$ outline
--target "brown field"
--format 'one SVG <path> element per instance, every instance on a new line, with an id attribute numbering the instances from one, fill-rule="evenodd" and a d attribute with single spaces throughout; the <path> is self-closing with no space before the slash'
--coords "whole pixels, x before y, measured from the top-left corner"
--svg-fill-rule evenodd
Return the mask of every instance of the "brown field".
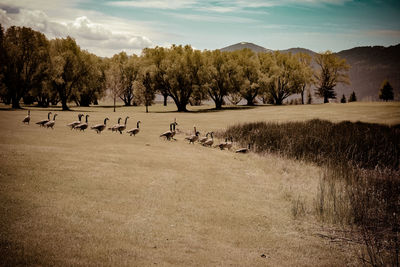
<path id="1" fill-rule="evenodd" d="M 141 266 L 157 265 L 206 266 L 234 265 L 245 266 L 330 266 L 357 265 L 357 246 L 341 242 L 333 242 L 320 236 L 328 226 L 320 224 L 313 214 L 313 206 L 321 171 L 318 166 L 282 158 L 272 155 L 238 154 L 228 151 L 188 144 L 184 141 L 185 133 L 189 133 L 195 124 L 201 133 L 220 130 L 235 123 L 260 120 L 281 122 L 317 118 L 335 121 L 347 120 L 389 124 L 400 124 L 400 103 L 351 103 L 298 106 L 263 106 L 246 109 L 234 108 L 216 112 L 205 106 L 188 113 L 175 113 L 173 104 L 167 108 L 157 105 L 150 107 L 151 113 L 144 113 L 144 107 L 120 107 L 115 114 L 110 107 L 73 108 L 73 112 L 59 112 L 54 130 L 41 128 L 33 123 L 46 117 L 49 110 L 33 108 L 30 126 L 21 124 L 27 111 L 0 110 L 0 248 L 0 265 L 86 265 Z M 110 118 L 110 125 L 115 124 L 118 117 L 130 116 L 127 129 L 135 127 L 137 119 L 142 121 L 141 132 L 135 137 L 108 131 L 98 134 L 89 129 L 84 132 L 70 131 L 66 124 L 76 120 L 79 111 L 89 115 L 89 125 L 100 123 L 106 117 Z M 167 142 L 158 136 L 167 129 L 175 117 L 182 133 L 175 136 L 179 141 Z M 300 199 L 305 205 L 305 215 L 296 219 L 292 214 L 293 202 Z"/>

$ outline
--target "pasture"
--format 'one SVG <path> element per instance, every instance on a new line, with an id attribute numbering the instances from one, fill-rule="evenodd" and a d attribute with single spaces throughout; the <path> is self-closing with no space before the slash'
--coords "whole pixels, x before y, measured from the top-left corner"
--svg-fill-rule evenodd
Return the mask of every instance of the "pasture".
<path id="1" fill-rule="evenodd" d="M 284 106 L 262 106 L 251 108 L 233 108 L 220 111 L 209 110 L 210 106 L 194 108 L 188 113 L 176 113 L 172 103 L 166 108 L 155 104 L 146 115 L 143 107 L 119 107 L 114 114 L 111 107 L 71 108 L 75 111 L 63 112 L 53 109 L 31 108 L 31 125 L 23 125 L 22 120 L 26 115 L 26 110 L 0 110 L 0 247 L 0 265 L 84 265 L 147 266 L 151 265 L 212 266 L 229 265 L 268 266 L 357 265 L 357 247 L 349 243 L 332 242 L 320 236 L 327 229 L 315 219 L 311 211 L 321 172 L 317 165 L 286 159 L 275 155 L 238 154 L 228 151 L 188 144 L 184 139 L 185 135 L 192 133 L 194 124 L 202 135 L 209 131 L 217 131 L 239 122 L 262 121 L 301 121 L 316 118 L 334 121 L 350 120 L 394 125 L 400 123 L 400 103 L 350 103 L 339 104 Z M 76 120 L 78 113 L 90 114 L 88 126 L 103 122 L 105 117 L 111 118 L 107 126 L 115 125 L 117 118 L 129 116 L 127 129 L 136 127 L 136 121 L 141 120 L 141 132 L 135 137 L 106 130 L 99 135 L 89 128 L 84 132 L 72 131 L 65 125 Z M 33 122 L 46 119 L 48 110 L 58 114 L 54 130 L 41 128 Z M 175 117 L 181 132 L 175 136 L 177 141 L 166 141 L 158 136 L 168 130 Z M 305 217 L 294 219 L 291 212 L 293 202 L 301 198 L 306 204 Z"/>

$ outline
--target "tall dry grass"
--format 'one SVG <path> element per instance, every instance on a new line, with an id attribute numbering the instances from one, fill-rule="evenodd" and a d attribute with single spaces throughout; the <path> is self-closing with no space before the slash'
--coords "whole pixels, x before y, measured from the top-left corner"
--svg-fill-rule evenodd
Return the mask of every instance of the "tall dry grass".
<path id="1" fill-rule="evenodd" d="M 374 266 L 399 266 L 400 246 L 399 238 L 400 232 L 400 127 L 357 122 L 353 123 L 348 121 L 337 123 L 321 120 L 312 120 L 304 122 L 272 123 L 261 122 L 235 125 L 227 129 L 222 135 L 226 137 L 231 136 L 244 146 L 248 143 L 253 144 L 253 150 L 258 153 L 277 153 L 287 157 L 316 163 L 323 166 L 324 170 L 316 197 L 315 208 L 316 213 L 322 221 L 337 224 L 354 226 L 357 230 L 354 235 L 361 235 L 364 248 L 360 256 L 362 262 Z M 304 208 L 296 202 L 293 213 L 295 215 Z"/>

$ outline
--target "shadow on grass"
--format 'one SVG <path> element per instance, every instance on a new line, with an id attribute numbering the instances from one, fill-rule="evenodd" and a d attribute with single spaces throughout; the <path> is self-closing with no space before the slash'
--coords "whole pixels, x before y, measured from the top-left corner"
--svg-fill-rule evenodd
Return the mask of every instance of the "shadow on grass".
<path id="1" fill-rule="evenodd" d="M 224 107 L 220 109 L 212 108 L 205 109 L 189 110 L 185 112 L 181 112 L 184 113 L 202 113 L 221 112 L 231 110 L 248 110 L 253 109 L 258 107 L 260 106 L 231 106 L 227 107 Z M 178 111 L 176 110 L 171 110 L 167 111 L 149 111 L 149 113 L 178 113 Z"/>

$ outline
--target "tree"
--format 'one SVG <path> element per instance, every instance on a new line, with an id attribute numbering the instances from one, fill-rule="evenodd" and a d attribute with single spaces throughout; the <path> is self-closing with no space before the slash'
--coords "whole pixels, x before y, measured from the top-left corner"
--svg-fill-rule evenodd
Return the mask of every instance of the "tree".
<path id="1" fill-rule="evenodd" d="M 357 100 L 355 92 L 353 91 L 349 98 L 348 102 L 356 102 Z"/>
<path id="2" fill-rule="evenodd" d="M 297 81 L 297 85 L 300 92 L 301 98 L 301 104 L 304 104 L 304 95 L 306 88 L 312 84 L 314 80 L 313 79 L 313 75 L 314 73 L 312 68 L 311 67 L 311 62 L 312 58 L 310 55 L 303 53 L 299 53 L 295 55 L 298 59 L 300 64 L 300 68 L 298 70 Z"/>
<path id="3" fill-rule="evenodd" d="M 202 62 L 201 52 L 197 50 L 193 50 L 191 46 L 187 45 L 185 47 L 173 45 L 171 48 L 162 50 L 164 55 L 160 57 L 155 53 L 157 57 L 149 56 L 155 66 L 156 66 L 155 84 L 155 88 L 166 91 L 169 96 L 174 100 L 179 112 L 183 112 L 188 111 L 186 107 L 194 90 L 201 90 L 198 74 Z M 144 53 L 151 54 L 152 49 L 147 49 Z M 156 48 L 157 51 L 161 49 Z"/>
<path id="4" fill-rule="evenodd" d="M 232 80 L 235 87 L 239 86 L 241 96 L 247 101 L 247 105 L 253 106 L 255 104 L 255 100 L 259 92 L 260 87 L 259 84 L 260 66 L 259 61 L 255 53 L 249 49 L 244 49 L 237 51 L 233 52 L 234 59 L 237 63 L 237 70 Z"/>
<path id="5" fill-rule="evenodd" d="M 345 95 L 343 94 L 341 99 L 341 103 L 346 103 L 347 102 L 346 99 Z"/>
<path id="6" fill-rule="evenodd" d="M 303 75 L 302 66 L 298 58 L 290 53 L 281 53 L 277 51 L 273 53 L 263 53 L 259 54 L 261 69 L 260 87 L 272 96 L 276 105 L 281 105 L 286 98 L 295 93 L 299 93 L 302 88 L 306 86 L 306 81 Z"/>
<path id="7" fill-rule="evenodd" d="M 337 84 L 342 83 L 349 84 L 349 77 L 347 72 L 350 68 L 345 59 L 341 59 L 328 50 L 326 52 L 315 55 L 315 61 L 320 68 L 321 69 L 314 74 L 315 84 L 317 88 L 315 93 L 319 96 L 324 98 L 324 103 L 328 103 L 330 98 L 336 98 L 336 94 L 334 89 Z"/>
<path id="8" fill-rule="evenodd" d="M 381 99 L 385 101 L 392 100 L 394 99 L 393 89 L 388 80 L 384 80 L 381 86 L 379 93 L 379 99 Z"/>
<path id="9" fill-rule="evenodd" d="M 62 110 L 69 110 L 67 103 L 76 92 L 84 83 L 87 76 L 90 71 L 92 66 L 90 66 L 80 48 L 76 43 L 74 39 L 70 37 L 63 39 L 57 39 L 51 40 L 51 75 L 52 87 L 56 89 L 59 95 L 62 105 Z"/>
<path id="10" fill-rule="evenodd" d="M 222 52 L 219 50 L 212 51 L 206 51 L 202 53 L 203 59 L 203 64 L 199 73 L 201 85 L 202 84 L 210 98 L 214 101 L 216 109 L 221 109 L 224 102 L 224 97 L 226 97 L 229 93 L 233 91 L 233 84 L 231 78 L 236 72 L 234 64 L 233 59 L 228 52 Z"/>
<path id="11" fill-rule="evenodd" d="M 135 94 L 135 97 L 140 104 L 144 104 L 146 108 L 146 113 L 148 113 L 148 106 L 150 106 L 153 102 L 155 98 L 154 82 L 153 84 L 154 78 L 151 76 L 155 74 L 152 73 L 151 67 L 143 66 L 138 80 L 134 81 L 133 85 Z"/>
<path id="12" fill-rule="evenodd" d="M 113 61 L 110 61 L 108 67 L 105 72 L 105 78 L 106 88 L 111 91 L 110 92 L 113 99 L 113 103 L 114 107 L 113 110 L 115 113 L 116 109 L 116 100 L 120 93 L 123 87 L 123 85 L 121 79 L 120 80 L 121 74 L 121 69 L 117 63 Z"/>
<path id="13" fill-rule="evenodd" d="M 29 28 L 12 26 L 7 30 L 2 43 L 1 53 L 3 58 L 2 65 L 2 79 L 7 92 L 7 97 L 11 99 L 12 108 L 20 108 L 20 99 L 31 90 L 36 87 L 41 86 L 41 82 L 45 79 L 48 74 L 49 63 L 49 44 L 44 34 L 35 31 Z"/>
<path id="14" fill-rule="evenodd" d="M 143 49 L 142 53 L 143 55 L 142 57 L 146 59 L 147 62 L 154 65 L 153 75 L 155 90 L 159 92 L 163 97 L 163 105 L 167 107 L 167 101 L 169 94 L 167 87 L 163 78 L 165 74 L 165 70 L 163 66 L 163 64 L 165 61 L 166 55 L 168 50 L 166 48 L 160 47 L 157 47 L 153 48 L 147 48 Z"/>

